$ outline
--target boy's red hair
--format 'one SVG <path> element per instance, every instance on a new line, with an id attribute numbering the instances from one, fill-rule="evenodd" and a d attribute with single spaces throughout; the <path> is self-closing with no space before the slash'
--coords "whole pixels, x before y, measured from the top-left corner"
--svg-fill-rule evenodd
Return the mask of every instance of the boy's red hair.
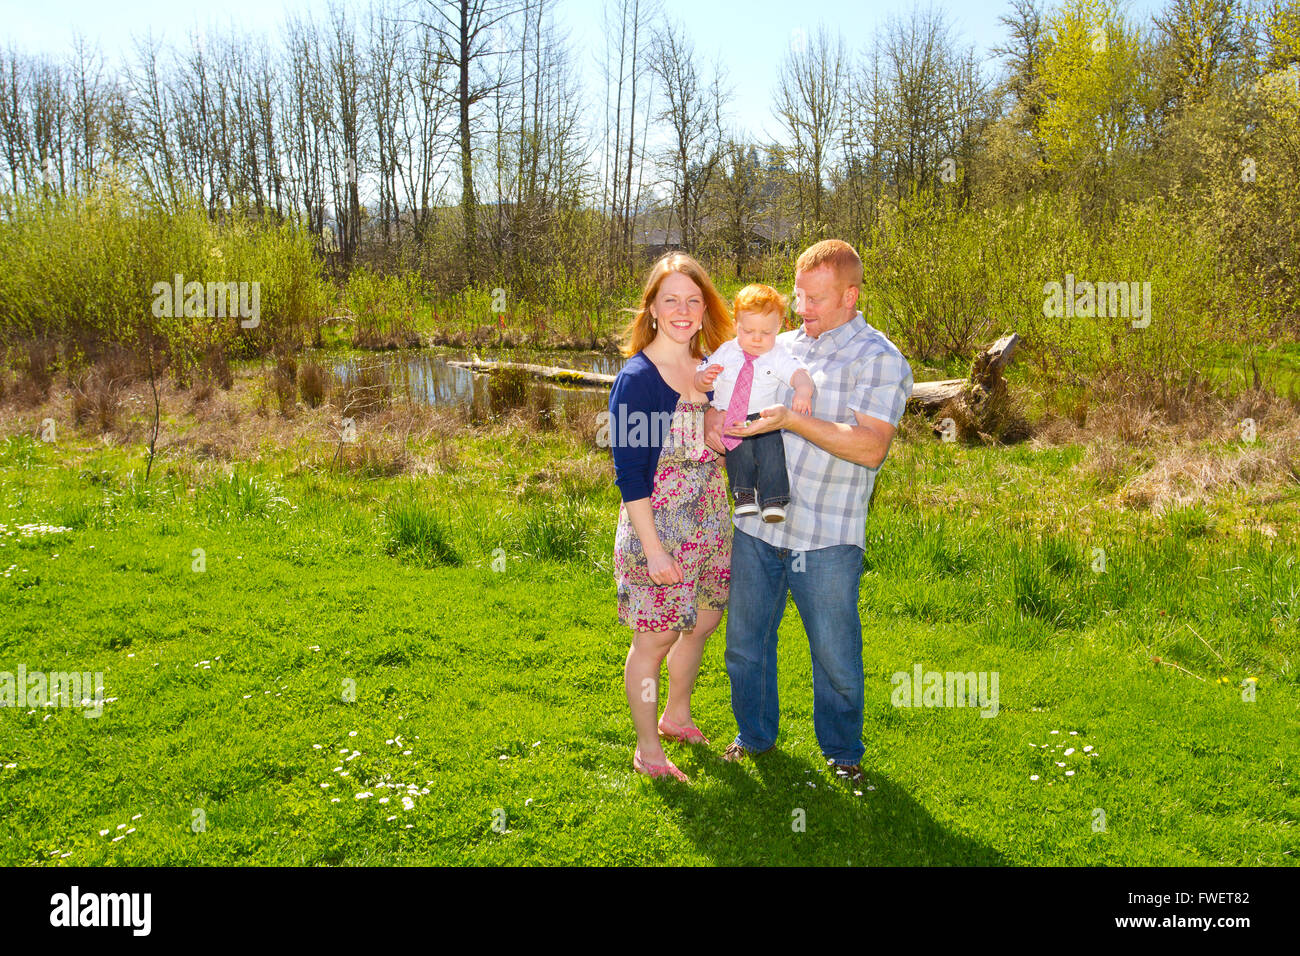
<path id="1" fill-rule="evenodd" d="M 759 284 L 752 284 L 745 287 L 738 293 L 734 302 L 733 315 L 743 311 L 748 311 L 762 314 L 775 311 L 784 319 L 788 308 L 788 298 L 770 286 Z"/>

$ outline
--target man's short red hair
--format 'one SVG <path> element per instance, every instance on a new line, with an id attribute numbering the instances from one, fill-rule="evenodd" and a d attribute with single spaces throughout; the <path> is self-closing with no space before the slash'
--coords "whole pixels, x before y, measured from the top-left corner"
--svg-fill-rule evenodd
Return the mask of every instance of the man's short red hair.
<path id="1" fill-rule="evenodd" d="M 819 242 L 806 249 L 799 257 L 796 263 L 796 275 L 826 265 L 831 267 L 839 281 L 845 286 L 861 288 L 863 280 L 863 268 L 861 260 L 855 249 L 846 242 L 836 239 L 827 239 Z"/>

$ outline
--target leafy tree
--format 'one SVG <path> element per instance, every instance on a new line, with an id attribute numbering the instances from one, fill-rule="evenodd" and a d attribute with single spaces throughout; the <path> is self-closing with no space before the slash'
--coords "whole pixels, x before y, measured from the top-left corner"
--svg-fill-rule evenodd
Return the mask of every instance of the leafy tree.
<path id="1" fill-rule="evenodd" d="M 1084 195 L 1105 201 L 1108 187 L 1121 180 L 1140 142 L 1143 86 L 1141 38 L 1116 11 L 1112 0 L 1071 0 L 1047 18 L 1044 41 L 1043 76 L 1046 100 L 1035 130 L 1042 145 L 1044 167 L 1062 184 L 1077 183 Z"/>

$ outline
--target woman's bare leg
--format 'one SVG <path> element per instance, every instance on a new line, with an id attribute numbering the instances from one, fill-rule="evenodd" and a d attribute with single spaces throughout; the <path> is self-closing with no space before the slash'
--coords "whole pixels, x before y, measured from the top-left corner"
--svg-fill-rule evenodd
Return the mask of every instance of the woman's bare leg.
<path id="1" fill-rule="evenodd" d="M 689 632 L 684 631 L 667 652 L 667 662 L 669 677 L 669 694 L 664 710 L 664 717 L 671 723 L 681 727 L 693 726 L 691 712 L 691 699 L 707 639 L 720 623 L 723 610 L 697 609 L 697 620 L 695 628 Z"/>
<path id="2" fill-rule="evenodd" d="M 625 667 L 625 688 L 642 760 L 650 764 L 665 764 L 666 760 L 658 735 L 658 691 L 661 668 L 665 657 L 678 640 L 681 632 L 667 631 L 663 632 L 635 632 Z"/>

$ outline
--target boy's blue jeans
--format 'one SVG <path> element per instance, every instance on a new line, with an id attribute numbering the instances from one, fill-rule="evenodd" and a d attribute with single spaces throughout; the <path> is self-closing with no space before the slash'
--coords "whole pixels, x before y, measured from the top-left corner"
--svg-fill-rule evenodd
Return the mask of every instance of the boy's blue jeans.
<path id="1" fill-rule="evenodd" d="M 774 746 L 778 733 L 777 630 L 786 606 L 787 589 L 793 597 L 809 639 L 812 659 L 815 734 L 824 756 L 841 764 L 859 764 L 865 749 L 862 742 L 864 695 L 861 627 L 858 602 L 864 551 L 851 543 L 801 552 L 774 546 L 734 528 L 731 562 L 731 597 L 728 604 L 725 663 L 731 685 L 732 708 L 738 725 L 737 741 L 752 754 Z"/>
<path id="2" fill-rule="evenodd" d="M 787 505 L 790 501 L 789 484 L 782 431 L 778 429 L 750 438 L 743 438 L 738 446 L 728 452 L 726 458 L 726 469 L 733 498 L 739 504 L 741 494 L 747 494 L 762 507 Z M 762 417 L 758 412 L 747 415 L 748 422 Z"/>

